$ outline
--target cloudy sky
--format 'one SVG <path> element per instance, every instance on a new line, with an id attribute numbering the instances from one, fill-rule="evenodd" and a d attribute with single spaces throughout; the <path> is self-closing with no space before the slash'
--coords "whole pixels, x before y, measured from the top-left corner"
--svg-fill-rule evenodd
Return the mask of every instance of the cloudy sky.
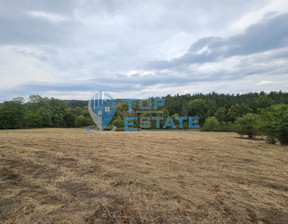
<path id="1" fill-rule="evenodd" d="M 115 97 L 133 97 L 162 96 L 167 94 L 205 93 L 215 91 L 221 93 L 240 93 L 254 91 L 288 91 L 288 0 L 252 0 L 248 1 L 238 0 L 203 0 L 199 1 L 189 0 L 68 0 L 55 1 L 47 0 L 0 0 L 0 102 L 19 96 L 27 97 L 32 94 L 63 99 L 88 99 L 100 90 L 108 91 Z"/>

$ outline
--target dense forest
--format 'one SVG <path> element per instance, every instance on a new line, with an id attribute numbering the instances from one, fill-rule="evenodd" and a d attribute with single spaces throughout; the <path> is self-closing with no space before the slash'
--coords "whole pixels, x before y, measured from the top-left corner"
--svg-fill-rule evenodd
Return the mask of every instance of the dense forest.
<path id="1" fill-rule="evenodd" d="M 168 95 L 164 97 L 166 105 L 161 107 L 163 117 L 172 117 L 175 121 L 175 125 L 178 121 L 174 119 L 179 116 L 198 116 L 200 125 L 203 131 L 236 131 L 241 134 L 246 135 L 250 137 L 267 132 L 267 128 L 272 129 L 271 125 L 275 126 L 277 122 L 282 134 L 288 136 L 288 93 L 280 92 L 267 93 L 263 92 L 257 93 L 235 94 L 218 94 L 214 92 L 207 94 Z M 6 101 L 0 104 L 0 129 L 32 128 L 49 127 L 84 127 L 93 124 L 88 111 L 88 101 L 76 100 L 60 100 L 53 98 L 48 98 L 37 95 L 32 95 L 26 103 L 22 97 L 15 98 L 11 101 Z M 128 103 L 120 99 L 116 100 L 117 107 L 116 111 L 110 123 L 116 126 L 118 130 L 124 130 L 124 117 L 138 116 L 139 118 L 135 125 L 141 127 L 139 121 L 141 117 L 151 117 L 156 114 L 135 114 L 139 107 L 139 103 L 135 102 L 132 107 L 133 109 L 132 113 L 128 113 Z M 280 137 L 270 134 L 270 141 L 273 142 Z M 183 128 L 188 128 L 188 124 L 184 124 Z M 154 123 L 150 128 L 156 128 Z M 112 128 L 110 124 L 106 129 Z M 246 124 L 246 128 L 242 129 Z M 162 126 L 164 121 L 161 121 Z"/>

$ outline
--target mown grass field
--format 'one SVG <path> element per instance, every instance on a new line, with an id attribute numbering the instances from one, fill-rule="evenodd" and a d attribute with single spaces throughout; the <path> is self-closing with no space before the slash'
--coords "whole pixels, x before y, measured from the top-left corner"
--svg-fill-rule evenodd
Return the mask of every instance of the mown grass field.
<path id="1" fill-rule="evenodd" d="M 29 130 L 0 130 L 0 223 L 157 223 L 288 223 L 288 148 L 277 145 L 270 145 L 261 140 L 242 139 L 233 133 L 175 132 L 115 132 L 110 135 L 95 135 L 86 133 L 85 129 L 33 129 Z"/>

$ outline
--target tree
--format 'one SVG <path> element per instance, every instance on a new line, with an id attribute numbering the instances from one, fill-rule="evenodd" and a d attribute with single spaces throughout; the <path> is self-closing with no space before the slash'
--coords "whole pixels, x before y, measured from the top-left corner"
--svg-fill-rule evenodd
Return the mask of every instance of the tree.
<path id="1" fill-rule="evenodd" d="M 216 103 L 215 101 L 210 99 L 210 100 L 207 101 L 206 105 L 208 112 L 208 114 L 212 116 L 216 112 L 217 108 Z"/>
<path id="2" fill-rule="evenodd" d="M 183 102 L 185 103 L 182 105 L 180 114 L 183 116 L 188 116 L 188 109 L 187 102 Z"/>
<path id="3" fill-rule="evenodd" d="M 124 118 L 123 120 L 119 115 L 118 117 L 111 123 L 118 128 L 124 128 L 125 124 Z"/>
<path id="4" fill-rule="evenodd" d="M 201 99 L 194 99 L 196 100 L 189 101 L 188 105 L 189 111 L 189 115 L 192 116 L 198 116 L 200 118 L 199 121 L 200 124 L 204 124 L 203 123 L 207 115 L 207 108 L 205 100 Z"/>
<path id="5" fill-rule="evenodd" d="M 200 129 L 203 131 L 218 131 L 220 128 L 220 124 L 218 120 L 214 117 L 208 117 L 205 121 L 203 127 Z"/>
<path id="6" fill-rule="evenodd" d="M 258 124 L 258 120 L 259 120 L 257 115 L 250 113 L 248 113 L 241 117 L 238 117 L 235 122 L 235 130 L 238 134 L 243 135 L 248 135 L 248 136 L 250 139 L 254 137 L 258 134 L 258 130 L 257 126 Z"/>
<path id="7" fill-rule="evenodd" d="M 49 99 L 47 98 L 42 98 L 41 96 L 37 95 L 31 95 L 27 104 L 28 111 L 29 110 L 39 113 L 42 117 L 43 125 L 43 127 L 53 127 L 53 123 L 52 118 L 53 114 L 51 105 L 49 103 Z"/>
<path id="8" fill-rule="evenodd" d="M 221 122 L 226 120 L 226 111 L 225 107 L 222 107 L 218 108 L 214 115 L 217 120 Z"/>
<path id="9" fill-rule="evenodd" d="M 42 125 L 42 121 L 43 123 L 42 117 L 39 113 L 31 111 L 25 111 L 24 116 L 24 125 L 25 127 L 34 128 L 41 127 Z"/>
<path id="10" fill-rule="evenodd" d="M 83 114 L 83 111 L 81 107 L 76 107 L 75 109 L 74 107 L 72 111 L 74 115 L 79 116 Z"/>
<path id="11" fill-rule="evenodd" d="M 284 145 L 288 145 L 288 105 L 282 104 L 278 105 L 274 105 L 270 107 L 263 110 L 261 114 L 261 118 L 262 122 L 261 121 L 260 127 L 261 131 L 270 138 L 274 138 L 278 139 L 281 144 Z"/>
<path id="12" fill-rule="evenodd" d="M 207 110 L 207 106 L 206 105 L 205 100 L 201 99 L 194 99 L 196 100 L 189 101 L 188 105 L 189 111 L 189 115 L 193 115 L 193 116 L 195 115 L 206 114 Z"/>
<path id="13" fill-rule="evenodd" d="M 93 124 L 93 122 L 91 118 L 87 118 L 82 115 L 81 115 L 77 117 L 76 116 L 75 122 L 75 126 L 78 127 L 85 127 Z"/>
<path id="14" fill-rule="evenodd" d="M 12 99 L 14 100 L 12 101 L 16 102 L 20 104 L 24 104 L 24 98 L 22 97 L 17 97 Z"/>
<path id="15" fill-rule="evenodd" d="M 254 101 L 253 106 L 254 111 L 256 111 L 260 109 L 269 107 L 270 106 L 274 103 L 272 99 L 271 99 L 267 96 L 265 95 L 261 95 L 259 98 Z"/>
<path id="16" fill-rule="evenodd" d="M 48 103 L 50 106 L 52 114 L 51 118 L 52 122 L 52 126 L 57 127 L 65 127 L 66 125 L 65 117 L 68 113 L 68 104 L 65 102 L 54 98 L 50 98 L 52 99 L 48 100 Z"/>
<path id="17" fill-rule="evenodd" d="M 70 112 L 66 114 L 64 118 L 66 123 L 65 127 L 71 127 L 69 128 L 75 127 L 75 120 L 76 118 L 74 114 L 70 111 Z"/>
<path id="18" fill-rule="evenodd" d="M 236 104 L 232 106 L 231 106 L 228 112 L 227 113 L 228 120 L 234 122 L 237 118 L 242 116 L 247 113 L 251 113 L 252 111 L 252 110 L 248 105 L 244 104 Z"/>
<path id="19" fill-rule="evenodd" d="M 68 113 L 68 103 L 64 101 L 53 98 L 49 99 L 50 98 L 42 98 L 41 96 L 37 95 L 31 95 L 29 99 L 29 101 L 27 105 L 28 110 L 35 112 L 36 112 L 42 116 L 42 120 L 44 128 L 45 127 L 65 127 L 67 126 L 66 119 L 65 119 Z"/>
<path id="20" fill-rule="evenodd" d="M 175 124 L 176 123 L 179 121 L 175 118 L 180 116 L 179 115 L 179 114 L 176 113 L 171 116 Z"/>
<path id="21" fill-rule="evenodd" d="M 0 110 L 0 128 L 3 129 L 9 129 L 22 128 L 23 124 L 23 120 L 24 108 L 22 104 L 22 101 L 14 100 L 16 101 L 7 101 L 2 104 Z"/>

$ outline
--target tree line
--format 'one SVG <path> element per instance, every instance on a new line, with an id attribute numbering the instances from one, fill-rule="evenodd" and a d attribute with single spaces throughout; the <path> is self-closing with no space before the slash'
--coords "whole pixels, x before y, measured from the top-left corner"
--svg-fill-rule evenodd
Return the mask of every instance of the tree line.
<path id="1" fill-rule="evenodd" d="M 242 135 L 246 135 L 251 138 L 257 135 L 266 135 L 271 143 L 275 143 L 277 139 L 282 144 L 288 144 L 288 93 L 280 91 L 278 92 L 273 91 L 269 93 L 262 92 L 258 93 L 232 94 L 219 94 L 214 92 L 206 94 L 202 94 L 168 95 L 164 97 L 165 101 L 165 105 L 160 109 L 164 112 L 160 116 L 167 117 L 171 116 L 177 125 L 176 117 L 181 116 L 198 116 L 200 125 L 203 131 L 235 131 Z M 82 100 L 61 100 L 53 98 L 42 97 L 38 95 L 31 95 L 26 103 L 22 97 L 18 97 L 10 101 L 6 101 L 0 104 L 0 129 L 30 128 L 51 127 L 63 127 L 61 128 L 84 127 L 93 124 L 87 108 L 88 101 Z M 133 109 L 132 114 L 128 112 L 128 104 L 120 99 L 116 99 L 117 109 L 110 123 L 116 126 L 118 130 L 124 130 L 124 117 L 131 116 L 143 117 L 151 117 L 155 114 L 137 114 L 136 111 L 140 110 L 139 103 L 133 103 Z M 105 129 L 112 129 L 111 125 Z M 186 123 L 183 128 L 188 128 Z M 152 125 L 151 128 L 157 128 Z"/>
<path id="2" fill-rule="evenodd" d="M 6 101 L 0 105 L 0 129 L 32 128 L 51 127 L 57 127 L 61 128 L 72 127 L 80 127 L 92 124 L 93 122 L 89 115 L 87 105 L 82 107 L 74 107 L 76 108 L 69 107 L 69 103 L 66 101 L 60 100 L 53 98 L 42 97 L 38 95 L 30 95 L 28 102 L 25 103 L 23 98 L 21 97 L 14 98 L 12 101 Z"/>

